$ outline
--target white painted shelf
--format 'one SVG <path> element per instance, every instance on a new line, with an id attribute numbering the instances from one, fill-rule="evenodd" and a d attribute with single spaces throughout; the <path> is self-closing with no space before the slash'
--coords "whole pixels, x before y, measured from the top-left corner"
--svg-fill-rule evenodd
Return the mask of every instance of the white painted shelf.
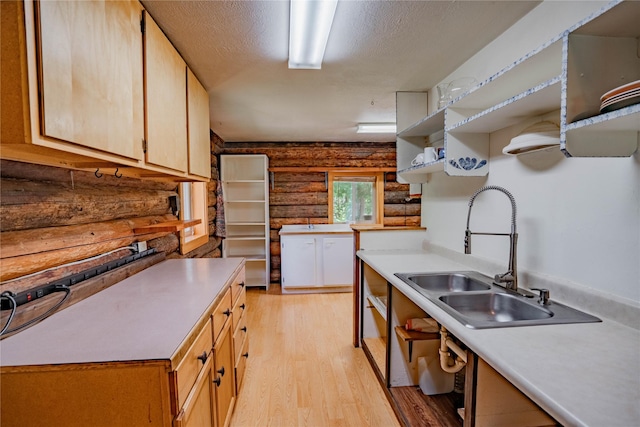
<path id="1" fill-rule="evenodd" d="M 222 246 L 223 258 L 242 257 L 246 259 L 245 274 L 245 282 L 247 286 L 260 286 L 268 289 L 270 282 L 270 235 L 268 195 L 268 158 L 264 155 L 221 155 L 221 173 L 227 234 Z"/>
<path id="2" fill-rule="evenodd" d="M 599 114 L 600 95 L 622 84 L 640 79 L 640 57 L 637 53 L 640 36 L 640 2 L 628 1 L 614 1 L 599 11 L 474 87 L 431 115 L 426 110 L 427 92 L 398 92 L 397 97 L 397 170 L 399 182 L 425 183 L 430 173 L 442 171 L 453 176 L 481 176 L 489 173 L 489 134 L 538 116 L 559 111 L 561 148 L 567 157 L 629 157 L 637 151 L 640 137 L 640 104 L 634 104 L 609 113 Z M 428 145 L 445 147 L 445 159 L 424 165 L 412 166 L 411 161 Z M 444 130 L 444 139 L 434 143 L 431 138 Z"/>

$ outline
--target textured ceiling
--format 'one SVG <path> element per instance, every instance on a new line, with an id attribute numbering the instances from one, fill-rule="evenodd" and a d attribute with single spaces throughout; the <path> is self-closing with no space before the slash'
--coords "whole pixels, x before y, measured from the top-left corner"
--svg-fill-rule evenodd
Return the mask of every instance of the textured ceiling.
<path id="1" fill-rule="evenodd" d="M 339 0 L 337 10 L 321 70 L 291 70 L 287 69 L 289 1 L 175 1 L 145 0 L 144 6 L 171 40 L 208 91 L 210 98 L 211 129 L 227 142 L 264 141 L 393 141 L 394 135 L 363 135 L 355 132 L 358 122 L 395 122 L 395 91 L 427 90 L 439 82 L 475 53 L 541 2 L 533 1 L 374 1 Z"/>

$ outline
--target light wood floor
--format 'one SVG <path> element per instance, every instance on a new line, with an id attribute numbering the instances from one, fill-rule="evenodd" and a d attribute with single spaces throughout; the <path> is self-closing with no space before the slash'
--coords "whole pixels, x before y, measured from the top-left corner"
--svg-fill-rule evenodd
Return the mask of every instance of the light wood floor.
<path id="1" fill-rule="evenodd" d="M 357 426 L 393 427 L 399 424 L 362 350 L 352 346 L 352 293 L 285 295 L 267 293 L 263 290 L 249 289 L 247 295 L 247 325 L 250 339 L 249 356 L 244 381 L 231 422 L 231 427 Z"/>

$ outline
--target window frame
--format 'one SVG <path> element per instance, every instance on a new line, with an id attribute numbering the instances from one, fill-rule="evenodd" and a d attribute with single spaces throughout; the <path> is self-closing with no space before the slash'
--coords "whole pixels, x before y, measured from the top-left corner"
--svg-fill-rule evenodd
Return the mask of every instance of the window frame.
<path id="1" fill-rule="evenodd" d="M 201 223 L 180 231 L 180 253 L 184 255 L 209 242 L 208 209 L 207 182 L 184 182 L 179 185 L 178 190 L 181 208 L 179 214 L 179 219 L 185 221 L 185 206 L 189 205 L 192 219 L 200 219 Z M 190 191 L 185 192 L 183 187 L 189 185 Z M 189 201 L 185 199 L 189 194 L 184 193 L 190 193 Z"/>
<path id="2" fill-rule="evenodd" d="M 384 225 L 384 182 L 385 172 L 343 171 L 345 170 L 329 170 L 328 173 L 327 183 L 328 195 L 328 217 L 329 223 L 333 223 L 333 215 L 334 211 L 333 200 L 333 184 L 337 177 L 375 177 L 375 196 L 376 204 L 375 208 L 376 216 L 376 222 L 372 223 L 356 223 L 356 224 L 379 225 Z"/>

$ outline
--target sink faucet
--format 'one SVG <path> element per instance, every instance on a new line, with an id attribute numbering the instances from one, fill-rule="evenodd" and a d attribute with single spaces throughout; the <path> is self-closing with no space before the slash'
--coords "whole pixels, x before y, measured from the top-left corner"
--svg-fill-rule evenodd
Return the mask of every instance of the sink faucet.
<path id="1" fill-rule="evenodd" d="M 480 235 L 508 236 L 510 240 L 510 250 L 508 264 L 508 271 L 503 274 L 497 274 L 494 279 L 497 284 L 505 287 L 510 290 L 517 291 L 517 264 L 516 260 L 517 256 L 517 239 L 518 235 L 516 229 L 516 203 L 512 194 L 507 190 L 502 187 L 496 186 L 485 186 L 475 192 L 469 202 L 469 207 L 467 219 L 464 243 L 465 250 L 465 254 L 471 254 L 471 236 L 475 234 Z M 511 232 L 506 233 L 471 232 L 470 228 L 470 222 L 471 210 L 476 197 L 481 193 L 488 190 L 495 190 L 504 193 L 510 200 L 512 209 Z"/>

